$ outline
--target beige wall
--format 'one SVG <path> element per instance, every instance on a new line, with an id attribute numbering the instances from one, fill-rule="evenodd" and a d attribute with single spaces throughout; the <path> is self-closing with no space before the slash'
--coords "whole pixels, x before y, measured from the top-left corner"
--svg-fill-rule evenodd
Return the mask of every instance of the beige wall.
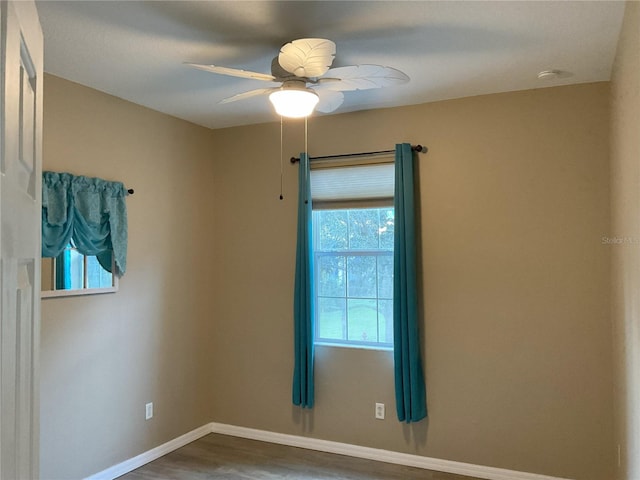
<path id="1" fill-rule="evenodd" d="M 616 437 L 621 449 L 621 467 L 618 478 L 633 480 L 640 479 L 640 190 L 640 2 L 628 2 L 612 76 L 611 168 L 612 172 L 611 192 L 612 204 L 612 236 L 624 239 L 623 243 L 612 247 L 612 312 L 614 327 L 616 383 L 615 397 L 617 427 Z"/>
<path id="2" fill-rule="evenodd" d="M 303 413 L 291 406 L 292 344 L 292 290 L 295 252 L 296 168 L 285 163 L 285 201 L 279 201 L 279 132 L 276 124 L 241 127 L 214 131 L 216 158 L 214 170 L 215 306 L 216 334 L 210 342 L 214 357 L 210 373 L 215 421 L 484 465 L 584 480 L 610 480 L 614 471 L 610 294 L 610 248 L 600 241 L 609 232 L 609 84 L 603 83 L 485 96 L 393 109 L 312 118 L 309 127 L 309 151 L 314 155 L 386 149 L 401 141 L 427 144 L 430 152 L 420 157 L 424 331 L 429 420 L 408 428 L 394 419 L 392 363 L 388 352 L 322 347 L 317 356 L 316 408 Z M 285 129 L 285 158 L 304 149 L 300 122 Z M 374 420 L 374 402 L 387 403 L 387 420 Z"/>
<path id="3" fill-rule="evenodd" d="M 209 283 L 212 247 L 210 213 L 212 191 L 210 174 L 213 146 L 209 130 L 149 110 L 52 76 L 45 76 L 44 168 L 122 181 L 136 192 L 127 199 L 129 222 L 128 272 L 121 280 L 118 294 L 48 299 L 42 301 L 41 396 L 41 476 L 45 479 L 75 479 L 92 474 L 132 457 L 210 421 L 207 343 L 211 296 Z M 144 421 L 144 404 L 153 400 L 156 414 L 151 421 Z"/>
<path id="4" fill-rule="evenodd" d="M 609 289 L 611 248 L 600 241 L 609 231 L 608 84 L 604 83 L 477 97 L 411 107 L 311 118 L 309 148 L 313 155 L 391 148 L 395 142 L 408 141 L 429 145 L 429 153 L 420 157 L 425 357 L 430 418 L 410 428 L 394 420 L 392 361 L 388 352 L 321 347 L 317 357 L 317 407 L 304 413 L 291 406 L 292 346 L 292 292 L 294 265 L 297 168 L 285 162 L 285 201 L 279 201 L 279 127 L 278 123 L 210 131 L 48 75 L 45 81 L 45 168 L 120 180 L 137 192 L 128 198 L 130 239 L 128 270 L 117 294 L 42 301 L 42 478 L 80 478 L 118 463 L 210 421 L 302 435 L 484 465 L 585 480 L 612 479 L 614 469 L 611 338 Z M 285 159 L 304 149 L 302 123 L 285 125 Z M 374 402 L 387 403 L 387 420 L 373 420 Z M 151 422 L 144 422 L 144 403 L 154 401 L 156 414 Z"/>

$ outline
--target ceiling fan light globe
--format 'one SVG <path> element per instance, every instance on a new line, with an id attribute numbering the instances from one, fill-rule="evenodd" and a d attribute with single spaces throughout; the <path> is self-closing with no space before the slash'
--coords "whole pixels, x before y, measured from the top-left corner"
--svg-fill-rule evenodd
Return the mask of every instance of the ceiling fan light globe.
<path id="1" fill-rule="evenodd" d="M 274 92 L 269 95 L 269 99 L 277 113 L 283 117 L 294 118 L 303 118 L 309 116 L 313 111 L 319 100 L 318 94 L 308 89 L 283 89 Z"/>

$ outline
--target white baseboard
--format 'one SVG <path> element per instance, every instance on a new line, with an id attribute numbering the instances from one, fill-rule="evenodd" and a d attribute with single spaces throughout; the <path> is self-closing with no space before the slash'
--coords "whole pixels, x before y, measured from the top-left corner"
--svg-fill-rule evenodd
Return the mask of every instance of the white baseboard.
<path id="1" fill-rule="evenodd" d="M 222 434 L 290 446 L 372 460 L 377 461 L 479 478 L 489 480 L 571 480 L 566 478 L 554 477 L 538 474 L 439 459 L 331 441 L 254 429 L 219 423 L 209 423 L 153 449 L 86 478 L 85 480 L 112 480 L 206 435 L 210 433 Z"/>
<path id="2" fill-rule="evenodd" d="M 158 458 L 182 447 L 208 434 L 212 433 L 212 424 L 207 424 L 139 455 L 104 470 L 88 477 L 84 480 L 111 480 L 130 472 Z"/>
<path id="3" fill-rule="evenodd" d="M 408 454 L 330 441 L 266 431 L 217 423 L 211 423 L 212 433 L 216 433 L 240 437 L 313 450 L 390 463 L 455 474 L 470 476 L 488 480 L 570 480 L 562 478 L 498 468 Z"/>

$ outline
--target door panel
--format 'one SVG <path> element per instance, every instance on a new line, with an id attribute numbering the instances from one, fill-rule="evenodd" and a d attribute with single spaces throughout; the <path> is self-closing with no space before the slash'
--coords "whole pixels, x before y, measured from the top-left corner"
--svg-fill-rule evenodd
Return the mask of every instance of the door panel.
<path id="1" fill-rule="evenodd" d="M 20 419 L 24 424 L 17 427 L 26 432 L 32 432 L 34 416 L 32 410 L 34 403 L 31 397 L 34 390 L 33 379 L 34 351 L 34 328 L 33 315 L 35 298 L 33 284 L 35 263 L 33 259 L 18 260 L 17 269 L 16 312 L 17 327 L 16 336 L 18 342 L 16 356 L 17 361 L 16 368 L 16 404 L 17 412 L 16 419 Z M 16 441 L 16 451 L 18 469 L 17 478 L 32 478 L 31 471 L 31 456 L 30 435 L 19 435 Z"/>
<path id="2" fill-rule="evenodd" d="M 39 292 L 40 288 L 41 155 L 42 95 L 42 35 L 34 2 L 27 1 L 8 2 L 3 0 L 0 4 L 1 87 L 0 92 L 1 116 L 0 137 L 2 141 L 0 149 L 0 246 L 1 317 L 0 324 L 0 479 L 26 479 L 38 477 L 39 438 L 38 361 L 40 314 Z"/>
<path id="3" fill-rule="evenodd" d="M 20 51 L 20 88 L 19 111 L 19 140 L 18 144 L 19 150 L 20 167 L 19 180 L 25 191 L 30 195 L 32 199 L 35 199 L 35 163 L 36 99 L 37 78 L 34 66 L 30 56 L 28 47 L 21 38 Z"/>

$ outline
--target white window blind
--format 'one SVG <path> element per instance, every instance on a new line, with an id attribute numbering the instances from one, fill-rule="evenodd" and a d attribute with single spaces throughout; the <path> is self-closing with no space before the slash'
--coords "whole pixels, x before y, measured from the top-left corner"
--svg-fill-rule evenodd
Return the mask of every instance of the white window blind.
<path id="1" fill-rule="evenodd" d="M 369 206 L 376 207 L 389 205 L 393 204 L 394 188 L 394 163 L 379 162 L 378 163 L 357 165 L 324 165 L 316 167 L 312 164 L 311 177 L 311 192 L 314 209 L 333 208 L 343 208 L 357 206 L 365 207 Z"/>

